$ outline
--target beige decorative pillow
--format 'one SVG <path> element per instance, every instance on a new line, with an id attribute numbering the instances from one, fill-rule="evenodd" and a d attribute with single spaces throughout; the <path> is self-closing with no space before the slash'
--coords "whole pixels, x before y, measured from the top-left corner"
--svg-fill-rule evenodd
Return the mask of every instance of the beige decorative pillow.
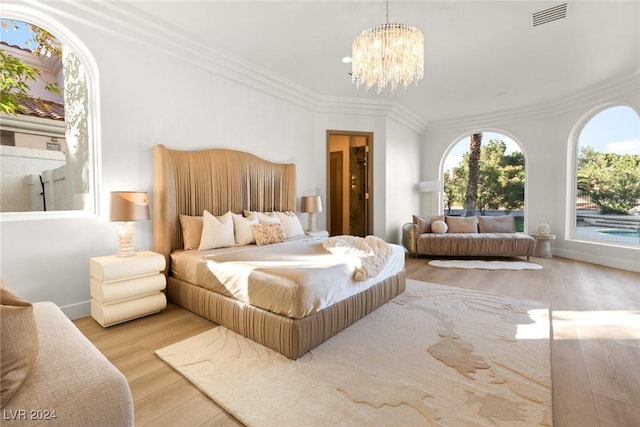
<path id="1" fill-rule="evenodd" d="M 413 215 L 413 223 L 418 225 L 418 234 L 428 233 L 432 233 L 431 227 L 432 223 L 436 221 L 444 221 L 444 215 L 439 215 L 423 217 L 415 215 Z"/>
<path id="2" fill-rule="evenodd" d="M 513 215 L 505 215 L 501 216 L 478 216 L 478 227 L 480 233 L 511 233 L 515 232 L 515 226 L 514 219 Z"/>
<path id="3" fill-rule="evenodd" d="M 448 227 L 448 233 L 477 233 L 477 220 L 475 216 L 469 217 L 456 217 L 446 216 L 445 221 Z"/>
<path id="4" fill-rule="evenodd" d="M 281 223 L 275 224 L 261 224 L 252 226 L 257 246 L 283 242 L 287 238 Z"/>
<path id="5" fill-rule="evenodd" d="M 203 226 L 200 244 L 197 250 L 205 250 L 218 248 L 235 246 L 235 240 L 232 213 L 228 212 L 221 216 L 217 217 L 205 210 L 203 214 Z"/>
<path id="6" fill-rule="evenodd" d="M 180 215 L 180 221 L 182 229 L 184 250 L 191 250 L 198 249 L 200 243 L 203 225 L 203 216 L 194 216 Z"/>
<path id="7" fill-rule="evenodd" d="M 276 212 L 282 225 L 287 238 L 304 235 L 304 230 L 301 223 L 299 219 L 295 213 L 291 211 L 285 212 Z"/>
<path id="8" fill-rule="evenodd" d="M 0 278 L 0 334 L 2 341 L 0 348 L 0 396 L 0 407 L 4 406 L 11 398 L 19 388 L 31 370 L 36 360 L 39 349 L 39 343 L 37 329 L 32 304 L 18 297 L 3 287 L 3 283 Z"/>

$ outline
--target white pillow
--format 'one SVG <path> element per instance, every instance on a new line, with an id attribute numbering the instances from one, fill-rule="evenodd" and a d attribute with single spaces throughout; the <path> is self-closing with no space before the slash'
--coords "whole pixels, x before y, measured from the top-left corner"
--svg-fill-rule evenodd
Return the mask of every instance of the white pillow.
<path id="1" fill-rule="evenodd" d="M 246 218 L 239 214 L 232 214 L 233 219 L 234 233 L 235 241 L 237 245 L 246 245 L 250 244 L 255 243 L 255 238 L 252 226 L 259 224 L 256 214 L 253 219 Z"/>
<path id="2" fill-rule="evenodd" d="M 438 220 L 431 223 L 431 230 L 433 233 L 440 234 L 444 234 L 446 233 L 448 229 L 448 225 L 443 221 Z"/>
<path id="3" fill-rule="evenodd" d="M 280 219 L 276 213 L 274 212 L 257 212 L 258 219 L 260 224 L 281 224 Z"/>
<path id="4" fill-rule="evenodd" d="M 250 220 L 257 220 L 257 212 L 255 211 L 243 210 L 244 217 Z"/>
<path id="5" fill-rule="evenodd" d="M 290 211 L 285 212 L 277 212 L 277 214 L 286 234 L 287 238 L 303 235 L 305 234 L 301 223 L 299 219 L 294 212 Z"/>
<path id="6" fill-rule="evenodd" d="M 252 211 L 244 210 L 244 216 L 250 220 L 257 219 L 260 224 L 272 224 L 274 223 L 279 224 L 280 220 L 276 212 L 264 212 Z"/>
<path id="7" fill-rule="evenodd" d="M 235 246 L 234 231 L 232 213 L 228 212 L 220 217 L 216 217 L 209 212 L 205 210 L 203 214 L 203 229 L 200 244 L 198 250 L 203 250 Z"/>

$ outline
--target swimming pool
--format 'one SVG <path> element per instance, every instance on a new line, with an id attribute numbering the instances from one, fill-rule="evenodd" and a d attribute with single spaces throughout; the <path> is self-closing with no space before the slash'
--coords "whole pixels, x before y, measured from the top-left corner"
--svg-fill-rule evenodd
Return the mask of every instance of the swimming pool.
<path id="1" fill-rule="evenodd" d="M 598 229 L 596 235 L 600 237 L 593 236 L 597 239 L 600 238 L 607 240 L 611 240 L 623 243 L 640 244 L 640 228 L 634 230 L 632 229 L 621 229 L 609 228 L 607 229 Z"/>
<path id="2" fill-rule="evenodd" d="M 640 228 L 635 230 L 615 229 L 610 229 L 598 230 L 599 233 L 602 233 L 616 236 L 627 237 L 639 237 L 640 239 Z"/>

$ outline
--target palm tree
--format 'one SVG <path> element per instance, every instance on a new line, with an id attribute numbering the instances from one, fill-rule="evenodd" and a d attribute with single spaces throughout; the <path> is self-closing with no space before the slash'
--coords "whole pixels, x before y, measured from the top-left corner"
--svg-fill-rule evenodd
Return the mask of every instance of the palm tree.
<path id="1" fill-rule="evenodd" d="M 477 133 L 472 135 L 471 134 L 470 143 L 469 168 L 468 183 L 465 196 L 463 216 L 468 217 L 475 215 L 477 195 L 478 191 L 478 182 L 480 169 L 479 165 L 481 154 L 481 149 L 482 133 Z"/>

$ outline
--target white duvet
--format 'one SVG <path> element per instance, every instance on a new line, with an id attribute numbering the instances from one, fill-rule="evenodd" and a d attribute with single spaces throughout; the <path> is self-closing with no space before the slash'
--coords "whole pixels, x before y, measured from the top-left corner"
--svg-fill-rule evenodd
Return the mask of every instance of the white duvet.
<path id="1" fill-rule="evenodd" d="M 371 239 L 367 242 L 359 242 L 348 239 L 305 237 L 265 246 L 252 245 L 206 251 L 175 251 L 171 257 L 171 273 L 180 279 L 226 295 L 272 312 L 294 318 L 302 318 L 358 293 L 404 269 L 404 249 L 400 246 Z M 328 241 L 327 245 L 333 253 L 329 252 L 323 245 L 323 241 Z M 373 256 L 373 248 L 384 255 Z"/>

